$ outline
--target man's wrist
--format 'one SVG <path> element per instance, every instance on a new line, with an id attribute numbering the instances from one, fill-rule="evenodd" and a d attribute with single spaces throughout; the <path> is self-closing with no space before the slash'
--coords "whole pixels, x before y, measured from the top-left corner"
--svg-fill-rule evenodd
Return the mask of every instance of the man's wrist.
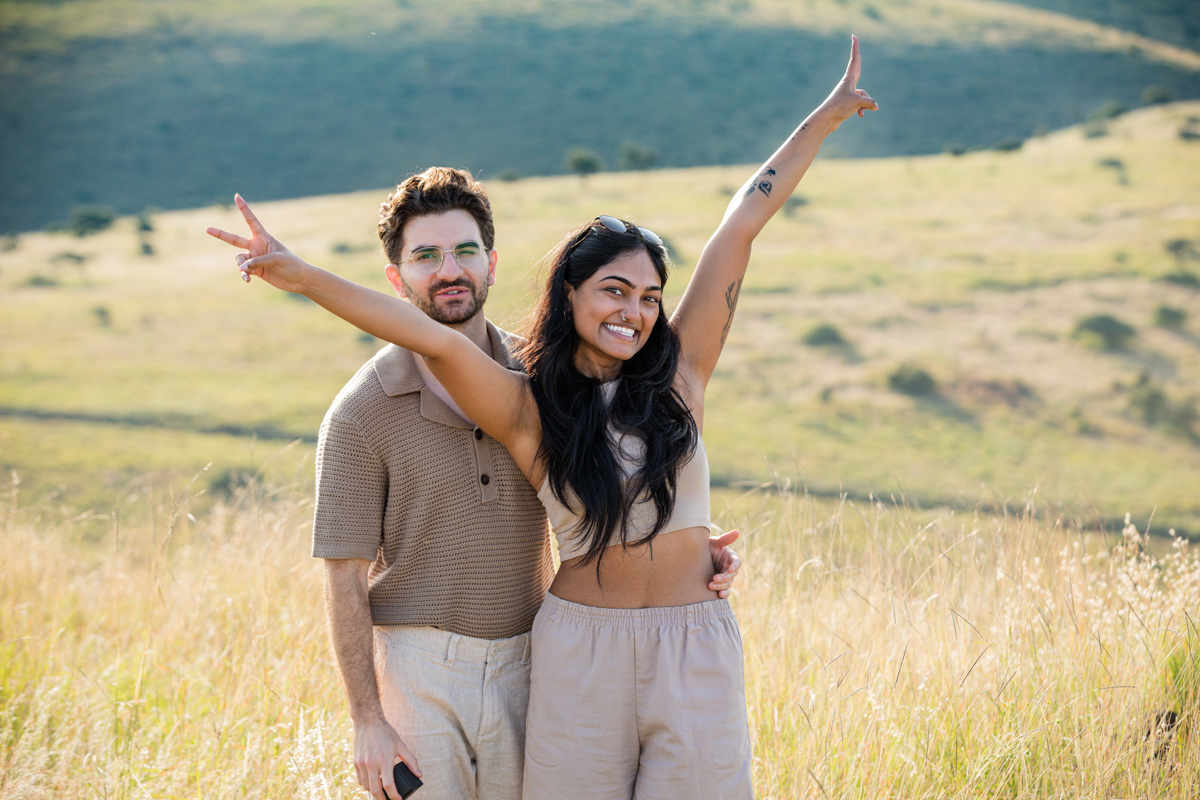
<path id="1" fill-rule="evenodd" d="M 381 706 L 377 705 L 373 708 L 363 709 L 357 711 L 351 708 L 351 717 L 354 728 L 367 727 L 380 724 L 388 724 Z"/>

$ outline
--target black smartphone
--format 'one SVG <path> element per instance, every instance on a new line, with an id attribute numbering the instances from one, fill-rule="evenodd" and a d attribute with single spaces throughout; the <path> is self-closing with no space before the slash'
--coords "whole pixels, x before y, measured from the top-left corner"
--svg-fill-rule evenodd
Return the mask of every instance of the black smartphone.
<path id="1" fill-rule="evenodd" d="M 394 782 L 401 798 L 408 798 L 416 792 L 424 783 L 412 773 L 405 763 L 401 762 L 397 762 L 394 766 L 393 771 Z"/>

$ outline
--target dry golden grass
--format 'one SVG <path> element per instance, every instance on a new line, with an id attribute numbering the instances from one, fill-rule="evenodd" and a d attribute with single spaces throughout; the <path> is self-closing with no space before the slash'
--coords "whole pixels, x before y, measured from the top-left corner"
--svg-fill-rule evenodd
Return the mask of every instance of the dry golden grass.
<path id="1" fill-rule="evenodd" d="M 1037 516 L 959 518 L 882 505 L 827 504 L 794 494 L 748 494 L 717 515 L 719 523 L 743 528 L 746 565 L 733 601 L 742 625 L 758 794 L 762 798 L 1195 797 L 1200 789 L 1200 739 L 1194 734 L 1200 687 L 1200 560 L 1180 541 L 1151 555 L 1135 529 L 1108 540 L 1067 530 Z M 361 797 L 349 766 L 349 719 L 324 632 L 319 565 L 308 557 L 308 499 L 294 488 L 253 487 L 194 522 L 183 504 L 145 494 L 103 542 L 83 547 L 70 523 L 49 526 L 12 504 L 0 512 L 0 544 L 8 555 L 0 572 L 0 796 L 7 798 L 96 797 Z M 1173 736 L 1145 741 L 1146 716 L 1161 709 L 1179 713 Z"/>

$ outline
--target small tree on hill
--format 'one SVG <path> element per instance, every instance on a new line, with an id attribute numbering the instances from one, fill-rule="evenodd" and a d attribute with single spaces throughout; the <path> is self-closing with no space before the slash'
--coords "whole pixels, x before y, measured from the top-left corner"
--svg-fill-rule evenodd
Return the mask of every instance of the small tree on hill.
<path id="1" fill-rule="evenodd" d="M 564 168 L 585 178 L 589 175 L 604 169 L 605 165 L 600 156 L 593 151 L 583 147 L 573 147 L 566 154 L 564 161 Z"/>
<path id="2" fill-rule="evenodd" d="M 655 150 L 633 142 L 626 142 L 621 145 L 619 163 L 619 167 L 623 170 L 647 170 L 657 163 L 660 154 Z"/>
<path id="3" fill-rule="evenodd" d="M 77 237 L 82 237 L 100 232 L 111 227 L 115 218 L 114 212 L 108 208 L 97 206 L 83 206 L 75 209 L 68 227 Z"/>
<path id="4" fill-rule="evenodd" d="M 1080 318 L 1077 322 L 1072 335 L 1077 338 L 1106 350 L 1123 350 L 1136 335 L 1135 329 L 1109 314 L 1095 314 Z"/>
<path id="5" fill-rule="evenodd" d="M 1164 245 L 1164 249 L 1175 258 L 1181 269 L 1186 261 L 1197 256 L 1197 251 L 1194 244 L 1191 240 L 1180 238 L 1167 241 Z"/>

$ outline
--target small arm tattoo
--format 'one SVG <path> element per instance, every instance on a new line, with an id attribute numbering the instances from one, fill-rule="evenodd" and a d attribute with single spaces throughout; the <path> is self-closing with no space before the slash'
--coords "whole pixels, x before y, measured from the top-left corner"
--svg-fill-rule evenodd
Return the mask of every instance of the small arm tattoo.
<path id="1" fill-rule="evenodd" d="M 722 332 L 721 339 L 721 346 L 723 347 L 731 327 L 734 314 L 742 283 L 742 278 L 737 281 L 730 284 L 726 291 L 726 301 L 728 309 L 728 317 Z"/>
<path id="2" fill-rule="evenodd" d="M 772 189 L 772 182 L 765 180 L 757 180 L 767 176 L 774 176 L 777 172 L 768 166 L 757 176 L 757 179 L 751 181 L 743 195 L 744 197 L 748 197 L 753 194 L 756 190 L 762 191 L 765 196 L 769 197 Z"/>

